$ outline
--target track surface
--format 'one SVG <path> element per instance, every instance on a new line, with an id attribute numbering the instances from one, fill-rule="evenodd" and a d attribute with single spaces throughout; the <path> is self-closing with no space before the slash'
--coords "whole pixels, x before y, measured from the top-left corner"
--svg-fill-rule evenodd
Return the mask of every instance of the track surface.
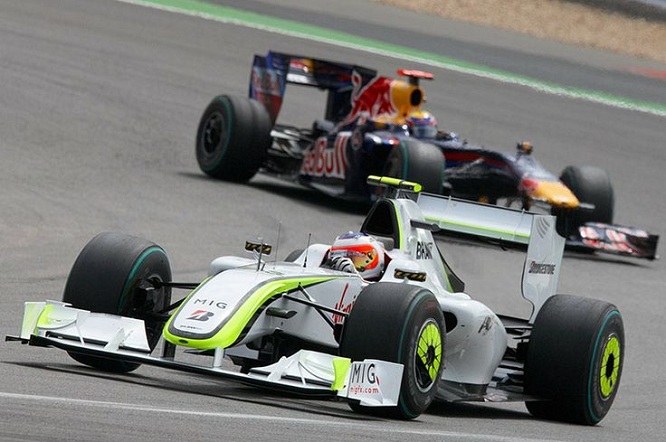
<path id="1" fill-rule="evenodd" d="M 422 66 L 295 38 L 148 9 L 111 0 L 0 0 L 0 293 L 0 336 L 17 333 L 24 300 L 59 299 L 69 270 L 80 249 L 99 231 L 119 230 L 150 238 L 169 252 L 177 281 L 203 279 L 210 259 L 223 254 L 239 254 L 243 238 L 274 238 L 278 223 L 283 223 L 278 256 L 304 246 L 310 231 L 315 242 L 330 242 L 337 233 L 359 227 L 363 211 L 327 200 L 299 188 L 257 176 L 249 185 L 236 185 L 208 180 L 198 170 L 193 152 L 194 134 L 202 110 L 216 93 L 245 94 L 252 55 L 270 48 L 365 64 L 390 75 L 397 68 Z M 396 422 L 363 418 L 350 412 L 345 404 L 285 398 L 222 382 L 145 367 L 128 376 L 104 375 L 79 365 L 60 352 L 0 342 L 0 440 L 92 441 L 97 440 L 295 440 L 514 440 L 657 441 L 666 439 L 660 416 L 666 415 L 659 388 L 666 357 L 662 343 L 665 275 L 661 261 L 650 263 L 618 259 L 566 256 L 559 291 L 606 299 L 617 304 L 625 317 L 627 345 L 623 382 L 613 409 L 598 427 L 588 428 L 537 421 L 527 414 L 522 404 L 437 406 L 414 422 Z M 556 172 L 569 164 L 597 164 L 608 169 L 616 189 L 616 220 L 662 234 L 666 205 L 660 191 L 666 164 L 664 118 L 540 93 L 530 89 L 430 68 L 438 78 L 427 87 L 430 106 L 442 125 L 475 141 L 511 149 L 515 141 L 527 137 L 534 142 L 538 159 Z M 505 314 L 527 314 L 528 308 L 517 294 L 520 256 L 478 247 L 442 244 L 473 295 Z M 599 53 L 580 59 L 580 50 L 557 46 L 572 78 L 590 78 L 604 64 L 616 64 L 617 57 Z M 503 54 L 508 67 L 528 62 L 545 72 L 555 62 L 551 56 L 532 58 L 542 42 L 522 51 L 523 40 L 517 39 Z M 611 72 L 597 83 L 617 95 L 652 90 L 653 81 Z M 294 92 L 284 116 L 307 124 L 307 116 L 321 114 L 322 106 L 311 95 Z M 378 18 L 403 17 L 394 27 L 416 33 L 429 18 L 378 8 Z M 339 26 L 350 26 L 345 17 L 319 1 L 307 3 Z M 457 25 L 458 41 L 479 39 L 478 28 Z M 252 9 L 266 13 L 285 10 L 266 3 L 252 2 Z M 650 100 L 665 103 L 663 95 L 648 92 Z M 359 3 L 358 20 L 368 11 L 366 3 Z M 476 42 L 481 51 L 498 44 Z M 312 8 L 301 13 L 311 17 Z"/>

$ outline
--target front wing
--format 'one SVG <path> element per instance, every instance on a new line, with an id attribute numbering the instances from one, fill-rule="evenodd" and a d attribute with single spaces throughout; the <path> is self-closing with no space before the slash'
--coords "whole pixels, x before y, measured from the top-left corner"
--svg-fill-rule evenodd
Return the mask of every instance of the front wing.
<path id="1" fill-rule="evenodd" d="M 593 222 L 588 222 L 579 227 L 572 235 L 568 237 L 566 243 L 569 248 L 575 250 L 595 252 L 601 252 L 646 259 L 653 260 L 658 258 L 657 252 L 658 236 L 637 228 Z"/>
<path id="2" fill-rule="evenodd" d="M 7 336 L 6 341 L 17 341 L 34 346 L 58 348 L 70 352 L 114 360 L 150 365 L 234 381 L 247 385 L 304 396 L 326 398 L 336 397 L 359 401 L 361 405 L 372 407 L 396 406 L 400 390 L 403 369 L 403 365 L 379 360 L 352 361 L 347 358 L 311 351 L 302 350 L 271 365 L 250 370 L 247 374 L 222 368 L 224 349 L 215 349 L 212 365 L 207 366 L 178 361 L 172 355 L 154 356 L 150 354 L 142 320 L 80 310 L 56 301 L 41 302 L 26 302 L 20 336 Z M 378 379 L 384 380 L 380 385 Z"/>

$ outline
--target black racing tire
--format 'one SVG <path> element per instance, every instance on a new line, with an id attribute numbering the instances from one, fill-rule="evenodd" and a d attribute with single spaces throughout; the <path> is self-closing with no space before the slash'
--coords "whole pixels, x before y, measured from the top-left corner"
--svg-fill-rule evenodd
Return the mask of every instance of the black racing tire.
<path id="1" fill-rule="evenodd" d="M 384 168 L 383 175 L 414 182 L 422 185 L 423 191 L 437 194 L 441 194 L 445 183 L 445 162 L 444 153 L 437 146 L 414 139 L 402 139 L 400 144 L 395 146 L 388 155 Z"/>
<path id="2" fill-rule="evenodd" d="M 219 179 L 235 182 L 246 182 L 254 176 L 263 164 L 265 160 L 272 141 L 271 135 L 272 125 L 271 119 L 267 111 L 261 103 L 253 99 L 222 95 L 214 98 L 205 110 L 200 120 L 197 133 L 196 144 L 196 157 L 201 170 L 210 176 Z"/>
<path id="3" fill-rule="evenodd" d="M 620 313 L 614 305 L 603 301 L 568 295 L 555 295 L 546 301 L 536 317 L 528 346 L 525 364 L 525 393 L 544 399 L 526 402 L 527 410 L 537 418 L 589 425 L 595 425 L 602 420 L 611 407 L 618 390 L 622 372 L 623 359 L 625 354 L 623 321 Z"/>
<path id="4" fill-rule="evenodd" d="M 444 318 L 439 303 L 433 293 L 423 287 L 398 283 L 379 282 L 365 287 L 357 298 L 349 316 L 345 321 L 340 346 L 340 355 L 358 361 L 365 359 L 375 359 L 404 364 L 404 369 L 397 407 L 367 407 L 351 400 L 350 406 L 353 410 L 361 413 L 401 419 L 412 419 L 417 417 L 427 409 L 436 395 L 444 364 L 444 345 L 445 327 Z"/>
<path id="5" fill-rule="evenodd" d="M 75 307 L 98 313 L 106 313 L 141 319 L 145 322 L 146 333 L 151 350 L 155 347 L 161 335 L 165 320 L 157 317 L 154 313 L 161 312 L 170 305 L 171 289 L 164 287 L 154 287 L 150 280 L 171 282 L 171 269 L 167 255 L 161 247 L 147 240 L 116 232 L 105 232 L 94 237 L 82 250 L 76 260 L 69 274 L 64 291 L 63 301 L 71 304 Z M 125 373 L 137 369 L 141 364 L 118 361 L 70 352 L 71 357 L 81 363 L 109 372 Z"/>
<path id="6" fill-rule="evenodd" d="M 612 224 L 614 212 L 614 191 L 608 173 L 603 169 L 592 166 L 568 166 L 561 173 L 560 180 L 570 189 L 580 202 L 593 204 L 595 207 L 593 211 L 577 210 L 573 211 L 568 214 L 571 228 L 575 228 L 587 222 L 598 222 Z"/>

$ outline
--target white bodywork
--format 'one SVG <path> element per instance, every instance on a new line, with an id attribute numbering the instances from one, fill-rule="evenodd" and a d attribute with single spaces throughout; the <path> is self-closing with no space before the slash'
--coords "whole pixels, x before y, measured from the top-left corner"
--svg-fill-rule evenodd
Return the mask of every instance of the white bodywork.
<path id="1" fill-rule="evenodd" d="M 247 375 L 227 373 L 219 367 L 224 354 L 251 358 L 259 356 L 250 344 L 255 340 L 279 332 L 333 349 L 338 347 L 334 329 L 352 309 L 356 298 L 369 283 L 355 273 L 347 273 L 325 268 L 325 259 L 329 246 L 313 243 L 293 262 L 265 262 L 256 251 L 254 259 L 227 256 L 214 259 L 210 266 L 208 278 L 189 294 L 164 328 L 164 338 L 173 344 L 198 348 L 215 354 L 212 367 L 196 369 L 222 376 L 295 387 L 293 382 L 306 388 L 321 388 L 322 383 L 340 394 L 360 400 L 365 405 L 396 405 L 403 365 L 380 361 L 353 362 L 354 371 L 341 375 L 341 357 L 303 351 L 261 369 L 252 369 Z M 455 292 L 450 273 L 437 247 L 432 233 L 437 227 L 494 238 L 502 241 L 528 244 L 522 283 L 523 294 L 534 306 L 531 323 L 545 300 L 556 293 L 564 241 L 555 231 L 555 218 L 421 193 L 416 201 L 408 198 L 387 199 L 380 202 L 390 207 L 393 228 L 391 241 L 395 246 L 386 251 L 390 260 L 380 281 L 423 286 L 435 294 L 446 317 L 455 317 L 445 336 L 445 366 L 438 392 L 441 399 L 466 399 L 470 391 L 483 393 L 497 372 L 508 345 L 507 333 L 499 317 L 487 307 L 464 293 Z M 142 320 L 92 313 L 50 302 L 26 304 L 20 340 L 31 342 L 38 337 L 37 345 L 53 345 L 63 348 L 84 347 L 98 353 L 110 352 L 140 362 L 183 369 L 184 365 L 145 354 L 149 351 Z M 392 379 L 379 390 L 369 383 L 376 368 L 383 371 L 383 379 Z"/>
<path id="2" fill-rule="evenodd" d="M 522 295 L 534 305 L 532 320 L 545 300 L 556 292 L 565 240 L 555 231 L 555 217 L 508 209 L 420 193 L 417 201 L 405 198 L 392 200 L 401 235 L 394 248 L 386 252 L 390 259 L 381 281 L 424 286 L 435 294 L 443 311 L 453 314 L 457 320 L 455 328 L 447 332 L 445 343 L 445 366 L 442 379 L 456 385 L 484 386 L 490 383 L 503 357 L 508 345 L 507 333 L 500 319 L 491 309 L 464 293 L 452 291 L 444 264 L 428 224 L 434 221 L 442 228 L 476 234 L 511 243 L 527 244 L 528 248 L 523 272 Z M 298 310 L 307 326 L 301 321 L 293 322 L 290 330 L 288 321 L 261 317 L 252 328 L 251 337 L 265 334 L 276 327 L 302 337 L 329 337 L 324 342 L 334 345 L 333 337 L 316 313 L 303 306 L 295 306 L 287 300 L 280 300 L 276 306 Z M 330 246 L 321 244 L 312 244 L 296 259 L 292 267 L 265 263 L 265 272 L 315 274 L 330 271 L 320 267 Z M 357 276 L 356 280 L 360 282 L 342 296 L 343 288 L 334 290 L 334 297 L 330 298 L 331 290 L 327 288 L 314 296 L 317 302 L 348 311 L 363 286 L 370 283 Z M 221 257 L 212 262 L 209 274 L 227 273 L 237 266 L 257 267 L 257 260 Z M 396 278 L 393 273 L 398 269 L 403 271 L 424 272 L 427 276 L 424 282 Z"/>
<path id="3" fill-rule="evenodd" d="M 390 260 L 381 281 L 424 286 L 435 294 L 443 311 L 454 315 L 457 322 L 455 328 L 447 332 L 445 344 L 445 366 L 442 379 L 451 383 L 478 386 L 488 385 L 502 360 L 508 344 L 507 334 L 501 321 L 491 309 L 464 293 L 453 292 L 431 230 L 427 226 L 427 222 L 438 221 L 438 225 L 451 231 L 453 225 L 463 226 L 465 233 L 480 234 L 506 242 L 528 244 L 522 280 L 523 296 L 534 305 L 531 322 L 545 300 L 556 293 L 564 244 L 564 239 L 555 232 L 555 217 L 485 205 L 421 193 L 417 202 L 406 198 L 392 200 L 402 235 L 393 249 L 386 252 Z M 329 246 L 321 244 L 313 244 L 296 259 L 294 264 L 302 269 L 303 273 L 323 271 L 321 265 Z M 370 284 L 357 278 L 362 284 L 347 292 L 346 304 L 338 289 L 336 308 L 349 310 L 363 285 Z M 221 272 L 243 263 L 236 258 L 222 257 L 212 261 L 210 274 Z M 415 272 L 425 272 L 427 276 L 424 282 L 395 278 L 394 273 L 396 269 Z M 322 322 L 314 312 L 310 312 L 307 333 L 311 338 L 316 330 L 326 335 L 325 329 L 321 329 Z M 276 320 L 263 318 L 253 328 L 263 327 L 258 334 L 266 333 Z M 314 297 L 323 304 L 330 305 L 331 300 L 326 298 L 327 290 Z M 256 261 L 246 260 L 243 265 L 256 265 Z M 271 263 L 266 263 L 266 270 L 276 269 Z M 282 325 L 287 328 L 288 320 Z M 289 302 L 283 300 L 281 306 Z"/>

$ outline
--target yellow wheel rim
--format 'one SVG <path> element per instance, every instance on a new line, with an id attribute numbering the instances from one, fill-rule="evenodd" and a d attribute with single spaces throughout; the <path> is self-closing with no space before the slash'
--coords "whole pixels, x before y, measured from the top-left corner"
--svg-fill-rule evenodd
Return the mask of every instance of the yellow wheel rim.
<path id="1" fill-rule="evenodd" d="M 602 398 L 607 399 L 614 391 L 618 380 L 621 360 L 621 348 L 619 339 L 616 335 L 612 335 L 607 341 L 602 354 L 602 362 L 600 368 L 599 379 L 600 391 Z"/>
<path id="2" fill-rule="evenodd" d="M 422 390 L 427 390 L 435 383 L 442 363 L 443 353 L 442 341 L 440 329 L 434 320 L 429 320 L 424 325 L 419 333 L 415 367 L 417 383 Z"/>

